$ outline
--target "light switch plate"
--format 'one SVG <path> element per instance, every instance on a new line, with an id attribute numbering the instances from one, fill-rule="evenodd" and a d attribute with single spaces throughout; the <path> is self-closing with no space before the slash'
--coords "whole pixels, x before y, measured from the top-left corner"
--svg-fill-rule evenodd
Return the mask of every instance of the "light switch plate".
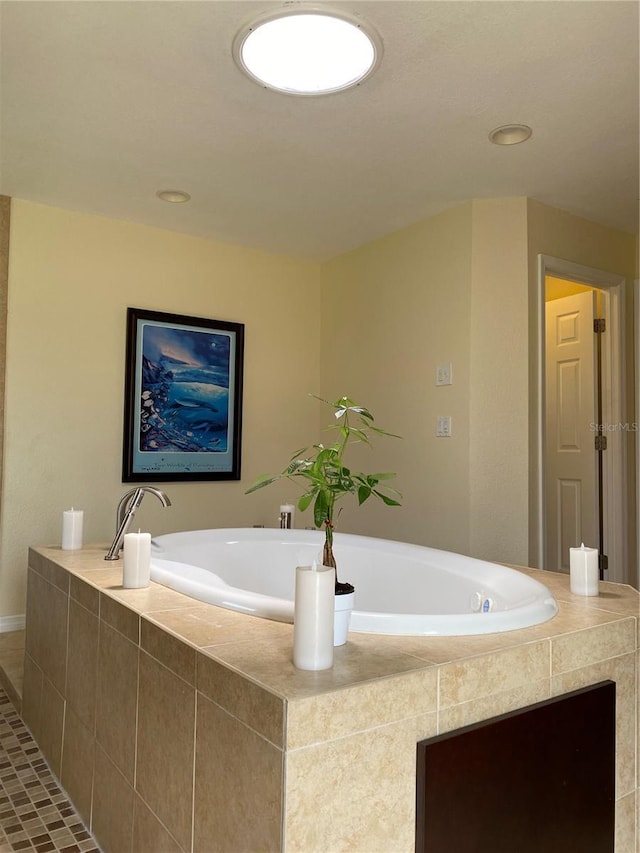
<path id="1" fill-rule="evenodd" d="M 436 433 L 436 437 L 450 437 L 452 434 L 452 421 L 451 416 L 437 416 Z"/>

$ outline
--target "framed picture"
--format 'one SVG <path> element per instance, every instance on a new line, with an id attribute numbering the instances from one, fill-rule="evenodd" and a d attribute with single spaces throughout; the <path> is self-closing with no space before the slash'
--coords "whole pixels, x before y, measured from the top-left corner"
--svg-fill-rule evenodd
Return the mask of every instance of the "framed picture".
<path id="1" fill-rule="evenodd" d="M 241 463 L 242 390 L 244 341 L 244 324 L 234 323 L 132 308 L 127 308 L 127 327 L 123 457 L 123 482 L 240 480 Z"/>

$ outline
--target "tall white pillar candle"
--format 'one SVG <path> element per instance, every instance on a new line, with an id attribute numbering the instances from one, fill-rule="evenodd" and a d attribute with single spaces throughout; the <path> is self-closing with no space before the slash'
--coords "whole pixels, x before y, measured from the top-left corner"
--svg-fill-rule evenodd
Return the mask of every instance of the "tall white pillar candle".
<path id="1" fill-rule="evenodd" d="M 123 588 L 135 588 L 148 587 L 150 580 L 151 544 L 151 533 L 127 533 L 124 538 Z"/>
<path id="2" fill-rule="evenodd" d="M 585 596 L 597 596 L 599 592 L 599 578 L 598 549 L 585 547 L 583 542 L 580 548 L 570 548 L 570 588 L 572 593 Z"/>
<path id="3" fill-rule="evenodd" d="M 335 572 L 332 567 L 314 566 L 301 566 L 296 569 L 294 617 L 294 635 L 293 662 L 297 668 L 305 670 L 321 670 L 330 668 L 333 664 L 334 638 Z"/>
<path id="4" fill-rule="evenodd" d="M 72 509 L 63 512 L 62 535 L 62 541 L 61 546 L 63 550 L 78 550 L 82 548 L 83 528 L 83 511 Z"/>

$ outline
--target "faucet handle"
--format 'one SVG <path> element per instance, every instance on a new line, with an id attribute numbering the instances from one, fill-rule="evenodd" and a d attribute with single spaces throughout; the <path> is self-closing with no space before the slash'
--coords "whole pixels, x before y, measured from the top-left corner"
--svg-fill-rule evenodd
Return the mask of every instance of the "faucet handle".
<path id="1" fill-rule="evenodd" d="M 149 492 L 153 494 L 160 500 L 164 507 L 168 507 L 172 505 L 170 500 L 166 493 L 160 489 L 150 486 L 141 486 L 140 489 L 142 493 Z"/>
<path id="2" fill-rule="evenodd" d="M 113 541 L 104 560 L 117 560 L 128 528 L 144 497 L 145 492 L 151 492 L 160 500 L 164 507 L 172 506 L 168 497 L 162 490 L 149 486 L 139 486 L 128 490 L 118 502 L 116 532 Z"/>

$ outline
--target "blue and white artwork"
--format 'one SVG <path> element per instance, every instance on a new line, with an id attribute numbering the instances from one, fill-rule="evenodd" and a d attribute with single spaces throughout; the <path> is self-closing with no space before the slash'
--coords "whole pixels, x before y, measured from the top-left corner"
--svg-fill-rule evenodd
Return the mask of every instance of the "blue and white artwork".
<path id="1" fill-rule="evenodd" d="M 139 451 L 154 453 L 190 452 L 226 453 L 229 442 L 230 410 L 229 404 L 231 339 L 229 335 L 163 325 L 143 324 L 142 329 L 139 441 Z"/>
<path id="2" fill-rule="evenodd" d="M 244 344 L 244 324 L 128 307 L 127 312 L 127 337 L 123 455 L 123 482 L 240 480 L 241 474 L 242 395 Z"/>

